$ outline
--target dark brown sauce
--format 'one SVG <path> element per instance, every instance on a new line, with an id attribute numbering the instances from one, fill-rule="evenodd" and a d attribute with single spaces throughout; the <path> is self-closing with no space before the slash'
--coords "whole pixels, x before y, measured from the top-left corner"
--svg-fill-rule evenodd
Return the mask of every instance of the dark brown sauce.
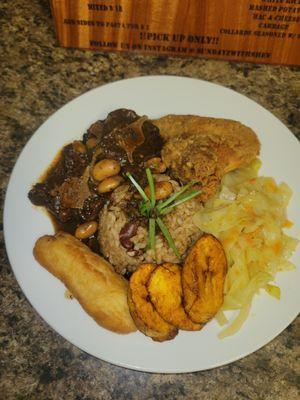
<path id="1" fill-rule="evenodd" d="M 160 156 L 163 142 L 157 127 L 144 117 L 139 117 L 134 111 L 123 109 L 110 112 L 105 120 L 94 123 L 84 135 L 82 141 L 76 141 L 65 146 L 60 150 L 37 184 L 29 191 L 28 196 L 31 202 L 36 205 L 45 207 L 51 218 L 55 231 L 61 230 L 73 234 L 78 226 L 87 221 L 98 220 L 100 210 L 109 199 L 111 194 L 99 194 L 97 190 L 98 183 L 93 180 L 90 172 L 95 163 L 106 158 L 117 160 L 121 166 L 120 174 L 126 177 L 126 172 L 131 172 L 142 186 L 146 183 L 146 178 L 144 162 L 153 157 Z M 93 236 L 83 241 L 94 251 L 99 252 L 99 247 L 96 232 Z M 89 139 L 93 139 L 96 144 L 92 149 L 86 146 Z M 137 210 L 127 210 L 131 214 L 135 215 Z"/>
<path id="2" fill-rule="evenodd" d="M 51 173 L 52 169 L 53 171 L 54 169 L 58 163 L 62 155 L 63 148 L 59 150 L 50 164 L 42 174 L 38 180 L 38 183 L 43 183 Z"/>

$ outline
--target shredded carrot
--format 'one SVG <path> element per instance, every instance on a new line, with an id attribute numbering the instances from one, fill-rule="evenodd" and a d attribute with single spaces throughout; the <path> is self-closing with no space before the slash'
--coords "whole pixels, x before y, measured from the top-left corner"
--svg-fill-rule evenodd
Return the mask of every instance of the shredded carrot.
<path id="1" fill-rule="evenodd" d="M 245 204 L 244 207 L 247 212 L 252 213 L 253 211 L 253 206 L 249 204 Z"/>
<path id="2" fill-rule="evenodd" d="M 261 232 L 262 228 L 260 227 L 259 227 L 254 230 L 254 231 L 246 233 L 243 233 L 243 235 L 248 243 L 250 244 L 248 245 L 252 245 L 254 244 L 253 242 L 256 236 Z"/>

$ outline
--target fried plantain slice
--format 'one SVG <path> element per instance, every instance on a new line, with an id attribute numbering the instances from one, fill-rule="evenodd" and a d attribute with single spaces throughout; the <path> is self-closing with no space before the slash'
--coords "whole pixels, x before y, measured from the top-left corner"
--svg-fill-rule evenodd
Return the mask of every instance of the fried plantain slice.
<path id="1" fill-rule="evenodd" d="M 178 332 L 177 328 L 167 322 L 158 314 L 150 300 L 150 297 L 147 288 L 148 281 L 152 273 L 156 268 L 157 266 L 153 264 L 142 264 L 131 276 L 129 284 L 128 299 L 129 310 L 134 321 L 137 327 L 140 331 L 154 340 L 160 342 L 172 339 L 176 336 Z"/>
<path id="2" fill-rule="evenodd" d="M 182 271 L 182 283 L 184 298 L 184 307 L 191 320 L 197 323 L 204 324 L 213 318 L 223 303 L 223 293 L 224 283 L 227 271 L 227 262 L 224 250 L 220 242 L 212 234 L 204 234 L 195 244 L 190 251 L 185 261 Z"/>
<path id="3" fill-rule="evenodd" d="M 181 268 L 178 264 L 168 263 L 164 263 L 156 268 L 151 275 L 147 286 L 151 301 L 157 311 L 164 320 L 180 329 L 187 330 L 200 330 L 203 325 L 194 323 L 187 315 L 183 307 L 183 294 L 181 280 Z"/>

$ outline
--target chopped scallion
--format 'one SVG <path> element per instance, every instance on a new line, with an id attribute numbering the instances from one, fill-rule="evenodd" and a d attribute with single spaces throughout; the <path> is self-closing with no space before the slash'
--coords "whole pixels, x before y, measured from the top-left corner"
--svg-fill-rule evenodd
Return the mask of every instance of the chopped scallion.
<path id="1" fill-rule="evenodd" d="M 156 222 L 154 218 L 150 218 L 149 221 L 149 231 L 148 244 L 148 248 L 150 248 L 154 253 L 154 258 L 156 259 L 155 239 L 155 228 Z"/>
<path id="2" fill-rule="evenodd" d="M 170 233 L 166 226 L 160 217 L 172 211 L 177 206 L 191 199 L 199 194 L 202 190 L 188 190 L 198 182 L 191 182 L 184 186 L 178 191 L 165 200 L 156 204 L 155 185 L 151 171 L 148 167 L 146 170 L 146 174 L 150 190 L 150 199 L 142 188 L 129 172 L 126 175 L 130 180 L 140 194 L 143 200 L 139 203 L 139 211 L 142 216 L 148 218 L 149 230 L 147 247 L 154 251 L 154 257 L 156 260 L 155 237 L 155 228 L 157 223 L 163 235 L 166 239 L 170 247 L 174 252 L 178 259 L 181 260 L 180 254 Z"/>
<path id="3" fill-rule="evenodd" d="M 185 192 L 191 187 L 198 183 L 193 181 L 184 186 L 178 191 L 176 192 L 166 200 L 158 204 L 157 209 L 160 210 L 168 205 L 175 200 Z"/>
<path id="4" fill-rule="evenodd" d="M 126 175 L 130 180 L 138 191 L 142 197 L 147 203 L 149 200 L 146 194 L 142 188 L 136 181 L 130 173 L 127 173 Z"/>
<path id="5" fill-rule="evenodd" d="M 150 199 L 151 207 L 154 208 L 155 206 L 156 198 L 155 193 L 155 189 L 153 177 L 150 169 L 148 167 L 146 170 L 146 173 L 149 185 L 150 191 Z"/>
<path id="6" fill-rule="evenodd" d="M 193 190 L 189 192 L 184 194 L 182 197 L 178 198 L 175 202 L 168 206 L 163 208 L 160 213 L 162 215 L 164 215 L 168 213 L 174 209 L 172 208 L 174 208 L 180 204 L 181 204 L 195 197 L 201 193 L 201 190 Z"/>
<path id="7" fill-rule="evenodd" d="M 177 248 L 171 235 L 169 231 L 161 219 L 158 217 L 156 220 L 157 223 L 161 231 L 165 237 L 169 245 L 179 260 L 181 260 L 181 257 Z"/>

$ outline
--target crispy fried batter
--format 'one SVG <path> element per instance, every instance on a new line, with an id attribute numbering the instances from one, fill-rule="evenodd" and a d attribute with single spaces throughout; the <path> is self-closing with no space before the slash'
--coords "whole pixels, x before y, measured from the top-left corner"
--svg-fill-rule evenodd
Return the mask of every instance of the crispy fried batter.
<path id="1" fill-rule="evenodd" d="M 188 115 L 168 115 L 159 119 L 152 121 L 160 130 L 160 134 L 166 141 L 162 151 L 162 157 L 165 164 L 172 169 L 173 174 L 183 182 L 188 182 L 194 180 L 198 181 L 202 187 L 203 191 L 200 196 L 201 200 L 205 201 L 213 195 L 219 187 L 222 176 L 226 173 L 241 166 L 246 165 L 254 159 L 259 154 L 260 144 L 256 135 L 253 130 L 237 121 Z"/>
<path id="2" fill-rule="evenodd" d="M 166 263 L 157 267 L 151 275 L 147 286 L 151 301 L 157 311 L 164 320 L 180 329 L 187 330 L 201 330 L 202 325 L 193 323 L 186 313 L 183 307 L 183 295 L 181 281 L 181 267 L 177 264 Z"/>
<path id="3" fill-rule="evenodd" d="M 126 280 L 115 272 L 112 266 L 100 256 L 94 253 L 85 245 L 71 235 L 63 232 L 59 232 L 54 236 L 44 236 L 38 239 L 34 248 L 33 253 L 38 262 L 50 272 L 64 283 L 67 288 L 78 301 L 84 309 L 98 324 L 107 329 L 119 333 L 128 333 L 136 331 L 136 328 L 130 314 L 127 299 L 128 284 Z"/>
<path id="4" fill-rule="evenodd" d="M 151 337 L 153 340 L 162 342 L 163 341 L 172 339 L 177 335 L 178 331 L 174 326 L 166 322 L 158 313 L 151 302 L 147 288 L 147 283 L 152 273 L 157 266 L 153 264 L 143 264 L 134 272 L 130 279 L 128 295 L 128 301 L 129 307 L 132 317 L 140 331 L 146 335 Z"/>
<path id="5" fill-rule="evenodd" d="M 192 248 L 189 253 L 184 264 L 182 272 L 182 282 L 184 298 L 184 306 L 187 313 L 194 322 L 204 324 L 213 318 L 223 303 L 223 290 L 227 269 L 227 263 L 225 254 L 221 243 L 212 235 L 208 234 L 204 234 L 196 243 Z"/>

